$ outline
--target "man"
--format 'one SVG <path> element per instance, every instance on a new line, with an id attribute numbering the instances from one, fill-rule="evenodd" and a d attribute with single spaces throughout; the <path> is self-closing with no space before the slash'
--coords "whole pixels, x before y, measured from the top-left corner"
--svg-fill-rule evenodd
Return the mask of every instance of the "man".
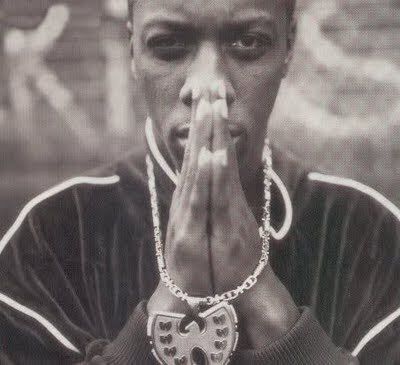
<path id="1" fill-rule="evenodd" d="M 235 310 L 225 305 L 229 317 L 214 317 L 214 323 L 232 323 L 234 310 L 237 314 L 239 343 L 231 358 L 233 364 L 396 364 L 400 360 L 399 317 L 400 290 L 397 284 L 400 273 L 399 221 L 400 211 L 377 192 L 359 183 L 308 171 L 301 163 L 277 148 L 272 147 L 273 167 L 271 171 L 268 144 L 265 139 L 269 117 L 281 82 L 290 63 L 295 27 L 293 16 L 294 1 L 258 0 L 138 0 L 131 3 L 132 69 L 145 97 L 149 115 L 147 126 L 147 150 L 133 153 L 116 165 L 103 169 L 93 176 L 72 179 L 41 195 L 28 204 L 1 242 L 0 320 L 1 363 L 35 364 L 60 363 L 118 364 L 187 363 L 228 363 L 223 350 L 231 333 L 224 328 L 211 356 L 207 346 L 177 346 L 172 337 L 154 335 L 153 320 L 162 313 L 187 315 L 198 323 L 208 309 L 189 300 L 188 296 L 212 298 L 247 282 L 231 302 Z M 194 342 L 209 339 L 209 327 L 193 338 L 193 324 L 180 329 L 159 322 L 161 330 L 180 332 L 183 339 L 190 335 Z M 269 264 L 257 273 L 257 280 L 246 280 L 257 265 L 262 244 L 264 261 L 271 233 Z M 269 207 L 269 183 L 272 178 L 271 203 Z M 159 280 L 163 262 L 167 267 Z M 155 250 L 154 241 L 164 246 Z M 260 239 L 258 226 L 264 226 Z M 189 350 L 190 358 L 180 355 Z"/>

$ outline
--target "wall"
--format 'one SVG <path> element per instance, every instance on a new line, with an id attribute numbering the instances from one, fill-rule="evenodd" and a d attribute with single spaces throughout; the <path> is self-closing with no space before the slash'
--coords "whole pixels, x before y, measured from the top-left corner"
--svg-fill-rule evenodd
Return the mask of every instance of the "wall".
<path id="1" fill-rule="evenodd" d="M 65 0 L 61 2 L 46 0 L 2 0 L 2 12 L 7 15 L 0 27 L 0 226 L 0 232 L 8 226 L 26 200 L 60 180 L 115 157 L 141 141 L 144 113 L 144 109 L 129 73 L 129 57 L 125 26 L 125 0 Z M 290 73 L 281 91 L 271 125 L 271 138 L 319 169 L 332 173 L 356 178 L 379 189 L 399 205 L 400 201 L 397 185 L 400 175 L 400 0 L 302 0 L 299 4 L 299 33 L 295 59 Z"/>

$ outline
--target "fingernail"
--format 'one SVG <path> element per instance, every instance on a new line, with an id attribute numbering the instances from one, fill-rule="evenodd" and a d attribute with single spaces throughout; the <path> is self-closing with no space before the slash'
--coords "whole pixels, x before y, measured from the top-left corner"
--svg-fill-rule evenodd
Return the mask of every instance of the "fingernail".
<path id="1" fill-rule="evenodd" d="M 219 80 L 218 85 L 218 96 L 223 99 L 226 99 L 226 94 L 227 94 L 225 82 L 223 80 Z"/>
<path id="2" fill-rule="evenodd" d="M 196 85 L 192 88 L 192 100 L 195 101 L 199 99 L 201 95 L 201 90 L 200 86 Z"/>
<path id="3" fill-rule="evenodd" d="M 199 103 L 197 108 L 196 115 L 196 121 L 200 121 L 204 120 L 206 116 L 211 114 L 211 107 L 210 103 L 206 101 L 202 98 Z"/>
<path id="4" fill-rule="evenodd" d="M 198 165 L 199 167 L 203 167 L 205 165 L 210 163 L 212 157 L 212 153 L 206 147 L 202 147 L 199 154 L 198 159 Z"/>
<path id="5" fill-rule="evenodd" d="M 227 149 L 221 149 L 219 150 L 218 150 L 213 153 L 213 162 L 222 166 L 227 166 Z"/>
<path id="6" fill-rule="evenodd" d="M 209 86 L 209 92 L 210 92 L 212 97 L 216 97 L 218 92 L 218 81 L 212 81 L 210 85 Z"/>
<path id="7" fill-rule="evenodd" d="M 184 99 L 189 89 L 189 87 L 188 83 L 185 83 L 183 87 L 181 89 L 179 94 L 179 98 L 182 100 Z"/>
<path id="8" fill-rule="evenodd" d="M 219 99 L 214 103 L 214 107 L 217 112 L 223 119 L 228 119 L 228 107 L 225 99 Z"/>
<path id="9" fill-rule="evenodd" d="M 228 108 L 227 103 L 225 98 L 221 103 L 221 105 L 220 109 L 222 118 L 227 119 L 228 119 Z"/>

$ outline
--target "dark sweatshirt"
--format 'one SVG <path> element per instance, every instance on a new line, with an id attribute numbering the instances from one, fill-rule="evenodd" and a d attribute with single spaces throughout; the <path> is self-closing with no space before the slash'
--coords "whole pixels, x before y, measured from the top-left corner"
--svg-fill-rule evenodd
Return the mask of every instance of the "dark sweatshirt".
<path id="1" fill-rule="evenodd" d="M 8 232 L 0 242 L 0 364 L 155 364 L 146 332 L 147 317 L 146 304 L 158 283 L 158 273 L 155 260 L 153 230 L 145 164 L 145 150 L 131 154 L 118 163 L 96 171 L 91 177 L 69 180 L 31 201 Z M 399 210 L 374 190 L 353 181 L 309 172 L 286 153 L 274 150 L 274 169 L 283 181 L 291 199 L 293 212 L 290 229 L 283 239 L 271 241 L 271 264 L 276 274 L 288 289 L 300 309 L 301 315 L 294 327 L 283 337 L 258 349 L 247 348 L 243 337 L 232 364 L 357 364 L 400 364 L 400 237 Z M 171 198 L 175 186 L 155 161 L 155 170 L 164 238 Z M 272 226 L 277 229 L 281 226 L 286 214 L 280 189 L 274 184 L 272 190 Z"/>

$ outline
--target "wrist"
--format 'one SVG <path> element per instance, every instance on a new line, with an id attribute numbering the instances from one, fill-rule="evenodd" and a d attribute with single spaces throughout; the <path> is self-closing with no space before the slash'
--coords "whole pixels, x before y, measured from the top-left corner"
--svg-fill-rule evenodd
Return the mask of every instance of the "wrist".
<path id="1" fill-rule="evenodd" d="M 285 335 L 294 325 L 297 321 L 300 315 L 299 310 L 287 290 L 277 278 L 270 267 L 268 266 L 260 276 L 256 285 L 249 291 L 238 299 L 236 306 L 240 318 L 239 322 L 243 331 L 247 334 L 250 343 L 253 348 L 259 348 L 264 346 L 268 343 L 272 342 Z"/>
<path id="2" fill-rule="evenodd" d="M 147 304 L 147 309 L 149 316 L 157 312 L 172 312 L 185 314 L 188 310 L 188 306 L 183 302 L 172 294 L 164 284 L 160 282 L 152 296 L 150 298 Z"/>

